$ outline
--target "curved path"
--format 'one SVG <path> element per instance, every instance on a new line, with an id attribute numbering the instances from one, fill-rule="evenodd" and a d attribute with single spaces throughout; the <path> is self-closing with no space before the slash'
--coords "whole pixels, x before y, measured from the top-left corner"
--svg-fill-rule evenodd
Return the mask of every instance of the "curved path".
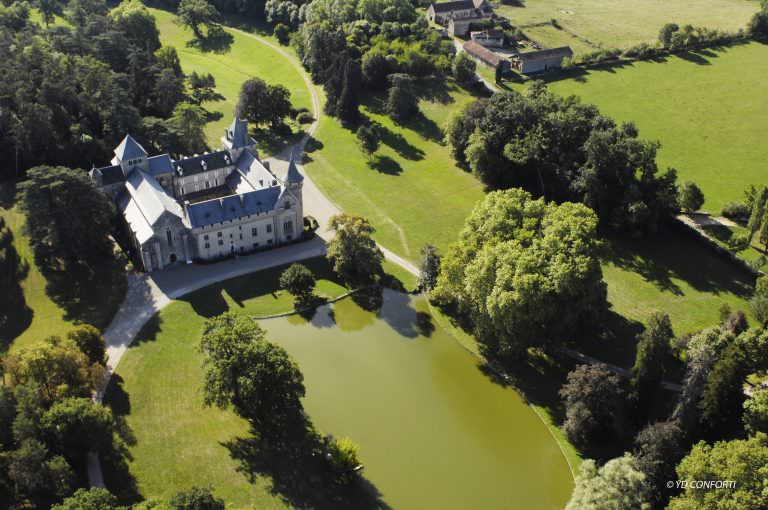
<path id="1" fill-rule="evenodd" d="M 147 322 L 173 300 L 199 289 L 221 281 L 284 264 L 324 255 L 326 251 L 326 243 L 331 237 L 328 227 L 330 217 L 341 212 L 317 187 L 304 170 L 300 163 L 307 143 L 316 130 L 322 114 L 319 97 L 310 79 L 293 57 L 283 49 L 269 41 L 250 33 L 228 27 L 227 29 L 251 38 L 270 47 L 288 60 L 300 73 L 310 93 L 315 119 L 302 139 L 279 154 L 268 159 L 272 171 L 279 177 L 285 176 L 290 158 L 295 158 L 299 170 L 304 177 L 302 194 L 305 214 L 314 216 L 320 224 L 316 236 L 311 240 L 213 264 L 178 266 L 149 274 L 129 274 L 128 287 L 124 300 L 112 321 L 103 334 L 107 347 L 108 364 L 104 382 L 95 397 L 96 401 L 101 402 L 112 374 L 130 345 Z M 94 487 L 105 487 L 98 454 L 90 451 L 87 457 L 87 467 L 89 484 Z M 391 260 L 413 274 L 418 275 L 418 269 L 409 262 L 380 246 L 386 258 Z"/>

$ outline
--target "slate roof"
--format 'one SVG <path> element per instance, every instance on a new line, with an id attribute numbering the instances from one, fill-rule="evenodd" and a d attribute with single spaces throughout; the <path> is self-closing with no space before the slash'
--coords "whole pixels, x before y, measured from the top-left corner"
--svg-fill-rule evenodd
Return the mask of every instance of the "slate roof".
<path id="1" fill-rule="evenodd" d="M 130 228 L 139 243 L 143 243 L 149 240 L 154 234 L 153 225 L 166 213 L 176 216 L 181 222 L 183 211 L 176 201 L 171 198 L 152 176 L 138 169 L 134 169 L 129 174 L 125 184 L 125 192 L 118 198 L 118 206 Z"/>
<path id="2" fill-rule="evenodd" d="M 285 180 L 286 183 L 297 183 L 301 182 L 305 179 L 298 170 L 292 157 L 291 158 Z"/>
<path id="3" fill-rule="evenodd" d="M 459 0 L 450 2 L 432 3 L 431 5 L 435 13 L 443 13 L 460 10 L 464 10 L 475 9 L 475 6 L 472 0 Z"/>
<path id="4" fill-rule="evenodd" d="M 501 56 L 492 51 L 489 50 L 475 41 L 469 41 L 463 44 L 463 48 L 468 54 L 494 67 L 499 66 L 503 60 Z"/>
<path id="5" fill-rule="evenodd" d="M 215 152 L 192 157 L 183 159 L 176 162 L 177 172 L 182 176 L 187 176 L 197 174 L 203 172 L 226 167 L 232 165 L 232 162 L 228 151 L 223 150 Z"/>
<path id="6" fill-rule="evenodd" d="M 255 189 L 277 185 L 276 177 L 256 158 L 248 151 L 244 151 L 239 157 L 236 163 L 236 167 L 242 174 L 242 175 L 251 185 Z"/>
<path id="7" fill-rule="evenodd" d="M 255 141 L 249 136 L 248 132 L 247 123 L 244 121 L 235 117 L 231 125 L 227 130 L 227 140 L 232 144 L 232 148 L 235 149 L 245 148 L 255 144 Z"/>
<path id="8" fill-rule="evenodd" d="M 146 157 L 147 153 L 143 147 L 129 134 L 125 137 L 114 151 L 114 153 L 120 161 L 124 161 L 137 158 Z"/>
<path id="9" fill-rule="evenodd" d="M 187 214 L 193 228 L 200 227 L 237 219 L 246 216 L 269 212 L 275 208 L 281 193 L 279 185 L 271 187 L 236 195 L 196 203 L 187 205 Z"/>
<path id="10" fill-rule="evenodd" d="M 154 177 L 160 174 L 168 173 L 172 172 L 174 167 L 173 162 L 168 154 L 162 154 L 164 155 L 159 155 L 148 158 L 148 166 L 149 174 Z"/>
<path id="11" fill-rule="evenodd" d="M 96 169 L 101 173 L 101 181 L 103 186 L 105 186 L 125 181 L 125 176 L 120 165 L 116 165 L 112 166 Z"/>
<path id="12" fill-rule="evenodd" d="M 253 184 L 248 181 L 240 170 L 238 168 L 227 176 L 225 181 L 228 188 L 238 194 L 249 192 L 257 189 Z"/>
<path id="13" fill-rule="evenodd" d="M 518 56 L 521 62 L 531 62 L 540 60 L 557 58 L 561 59 L 567 57 L 569 58 L 573 56 L 573 52 L 569 46 L 560 47 L 520 53 Z"/>

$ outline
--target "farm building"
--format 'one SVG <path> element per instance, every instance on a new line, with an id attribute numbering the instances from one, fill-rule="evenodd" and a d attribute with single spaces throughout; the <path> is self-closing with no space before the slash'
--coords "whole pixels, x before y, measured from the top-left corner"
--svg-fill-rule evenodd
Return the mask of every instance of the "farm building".
<path id="1" fill-rule="evenodd" d="M 463 44 L 464 51 L 470 56 L 483 65 L 495 70 L 500 68 L 500 72 L 504 73 L 510 71 L 511 63 L 503 57 L 474 41 L 469 41 Z"/>
<path id="2" fill-rule="evenodd" d="M 451 36 L 466 37 L 470 32 L 470 27 L 472 23 L 485 19 L 483 16 L 474 16 L 472 17 L 457 19 L 451 18 L 448 23 L 447 30 Z"/>
<path id="3" fill-rule="evenodd" d="M 472 31 L 470 35 L 472 40 L 486 47 L 502 47 L 504 43 L 504 34 L 503 30 L 497 29 L 487 29 L 489 30 L 476 31 Z"/>
<path id="4" fill-rule="evenodd" d="M 449 2 L 431 3 L 427 10 L 427 16 L 429 20 L 440 25 L 447 26 L 451 19 L 460 20 L 467 18 L 481 18 L 490 12 L 491 9 L 486 0 L 458 0 Z"/>
<path id="5" fill-rule="evenodd" d="M 573 52 L 568 45 L 563 47 L 553 48 L 521 53 L 516 57 L 516 62 L 515 66 L 517 70 L 524 74 L 529 74 L 546 71 L 552 69 L 557 69 L 561 67 L 564 59 L 573 57 Z"/>

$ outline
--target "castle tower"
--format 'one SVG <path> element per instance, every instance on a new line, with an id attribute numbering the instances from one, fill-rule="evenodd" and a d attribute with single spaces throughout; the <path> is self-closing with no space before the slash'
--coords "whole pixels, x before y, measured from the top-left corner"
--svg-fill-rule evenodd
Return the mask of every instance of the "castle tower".
<path id="1" fill-rule="evenodd" d="M 285 179 L 285 184 L 287 189 L 302 203 L 302 190 L 304 177 L 298 170 L 294 161 L 293 156 L 291 156 L 287 173 Z"/>
<path id="2" fill-rule="evenodd" d="M 121 165 L 124 175 L 128 175 L 131 169 L 138 167 L 147 172 L 148 166 L 147 159 L 148 155 L 144 148 L 130 135 L 127 135 L 114 151 L 115 156 L 111 162 L 114 165 Z"/>
<path id="3" fill-rule="evenodd" d="M 246 122 L 235 117 L 230 127 L 225 129 L 225 133 L 221 140 L 225 148 L 230 152 L 231 160 L 236 161 L 245 149 L 250 149 L 254 156 L 257 156 L 255 149 L 256 142 L 248 135 L 248 126 Z"/>

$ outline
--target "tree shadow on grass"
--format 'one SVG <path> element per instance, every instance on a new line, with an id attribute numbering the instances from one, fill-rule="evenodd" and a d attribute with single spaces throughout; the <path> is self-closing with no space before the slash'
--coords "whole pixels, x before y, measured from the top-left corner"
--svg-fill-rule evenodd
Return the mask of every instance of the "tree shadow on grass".
<path id="1" fill-rule="evenodd" d="M 36 257 L 41 272 L 46 280 L 46 294 L 59 306 L 64 310 L 64 319 L 91 324 L 101 329 L 107 326 L 119 308 L 124 298 L 127 286 L 125 271 L 125 262 L 121 256 L 103 258 L 93 267 L 78 266 L 74 267 L 57 267 L 44 263 Z"/>
<path id="2" fill-rule="evenodd" d="M 371 121 L 370 123 L 374 128 L 381 142 L 394 150 L 401 157 L 405 159 L 415 161 L 421 160 L 426 156 L 423 150 L 409 143 L 401 133 L 397 133 L 379 123 Z"/>
<path id="3" fill-rule="evenodd" d="M 21 283 L 28 275 L 29 267 L 25 260 L 20 258 L 13 244 L 13 232 L 8 228 L 4 228 L 4 220 L 0 216 L 0 353 L 4 352 L 13 340 L 26 330 L 31 324 L 33 317 L 33 310 L 27 305 Z"/>
<path id="4" fill-rule="evenodd" d="M 244 473 L 252 483 L 259 477 L 267 477 L 272 480 L 271 492 L 279 496 L 287 503 L 295 508 L 330 509 L 366 509 L 387 508 L 375 487 L 361 476 L 354 474 L 351 480 L 345 483 L 339 482 L 338 476 L 332 472 L 325 454 L 326 450 L 323 440 L 306 417 L 302 414 L 285 420 L 278 425 L 253 424 L 250 437 L 237 438 L 223 443 L 234 460 L 239 463 L 238 471 Z"/>
<path id="5" fill-rule="evenodd" d="M 669 230 L 665 230 L 641 239 L 631 239 L 615 235 L 609 236 L 610 248 L 604 259 L 622 269 L 635 272 L 661 290 L 682 296 L 683 291 L 672 279 L 678 279 L 684 281 L 699 292 L 720 293 L 732 293 L 745 299 L 752 294 L 753 277 L 727 262 L 685 235 Z"/>
<path id="6" fill-rule="evenodd" d="M 117 497 L 121 504 L 132 504 L 140 501 L 144 498 L 140 493 L 136 480 L 130 472 L 128 463 L 132 458 L 129 451 L 123 446 L 119 446 L 106 451 L 100 451 L 99 455 L 105 483 L 109 490 Z M 104 396 L 104 402 L 112 411 L 115 418 L 117 432 L 125 445 L 132 446 L 136 444 L 136 439 L 125 418 L 130 412 L 131 408 L 129 395 L 123 388 L 123 379 L 117 374 L 113 374 Z"/>
<path id="7" fill-rule="evenodd" d="M 195 48 L 205 53 L 212 53 L 221 54 L 228 53 L 235 38 L 220 25 L 213 25 L 208 30 L 206 34 L 202 37 L 197 37 L 191 40 L 186 43 L 187 47 Z"/>
<path id="8" fill-rule="evenodd" d="M 389 156 L 383 155 L 376 155 L 368 162 L 368 166 L 372 169 L 380 173 L 390 175 L 396 176 L 401 174 L 403 170 L 399 163 Z"/>
<path id="9" fill-rule="evenodd" d="M 711 51 L 708 52 L 704 50 L 698 50 L 694 51 L 682 51 L 676 54 L 679 58 L 700 65 L 712 65 L 711 61 L 706 58 L 706 56 L 713 57 L 717 56 Z"/>

